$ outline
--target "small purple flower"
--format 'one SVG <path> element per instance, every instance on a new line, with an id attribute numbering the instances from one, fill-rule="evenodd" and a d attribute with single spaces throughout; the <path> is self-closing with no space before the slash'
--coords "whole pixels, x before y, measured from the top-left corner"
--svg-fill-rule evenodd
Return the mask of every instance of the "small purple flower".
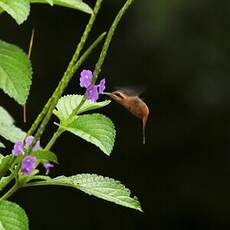
<path id="1" fill-rule="evenodd" d="M 24 152 L 24 151 L 23 147 L 24 149 L 23 142 L 20 140 L 16 142 L 12 151 L 12 154 L 15 156 L 19 156 L 17 155 L 22 154 L 23 156 Z"/>
<path id="2" fill-rule="evenodd" d="M 54 165 L 48 162 L 44 163 L 43 165 L 46 170 L 46 173 L 44 174 L 48 175 L 50 171 L 50 169 L 54 167 Z"/>
<path id="3" fill-rule="evenodd" d="M 21 166 L 21 173 L 24 175 L 30 175 L 35 168 L 36 166 L 36 157 L 29 156 L 25 156 L 27 157 L 23 158 Z"/>
<path id="4" fill-rule="evenodd" d="M 91 84 L 93 76 L 92 72 L 89 70 L 83 70 L 80 75 L 81 75 L 80 80 L 80 86 L 83 88 L 88 88 Z"/>
<path id="5" fill-rule="evenodd" d="M 105 79 L 102 79 L 99 84 L 98 86 L 97 84 L 98 90 L 99 95 L 100 94 L 104 94 L 103 93 L 105 89 Z"/>
<path id="6" fill-rule="evenodd" d="M 106 83 L 105 79 L 102 79 L 98 85 L 92 84 L 93 74 L 90 70 L 83 70 L 80 75 L 81 75 L 80 80 L 80 85 L 82 88 L 86 88 L 86 95 L 87 99 L 92 101 L 95 102 L 98 100 L 100 94 L 104 94 L 103 93 L 105 89 L 105 83 Z"/>
<path id="7" fill-rule="evenodd" d="M 86 90 L 86 95 L 87 99 L 92 100 L 90 101 L 96 102 L 98 100 L 99 96 L 97 88 L 97 86 L 93 85 L 89 86 Z"/>
<path id="8" fill-rule="evenodd" d="M 25 146 L 28 147 L 32 144 L 34 137 L 32 136 L 28 136 L 25 141 Z M 40 141 L 37 141 L 33 148 L 33 151 L 37 151 L 40 147 Z"/>
<path id="9" fill-rule="evenodd" d="M 37 151 L 41 146 L 40 145 L 40 140 L 38 140 L 34 146 L 33 149 L 33 151 Z"/>
<path id="10" fill-rule="evenodd" d="M 28 136 L 25 141 L 25 146 L 28 147 L 31 145 L 34 138 L 33 136 Z"/>

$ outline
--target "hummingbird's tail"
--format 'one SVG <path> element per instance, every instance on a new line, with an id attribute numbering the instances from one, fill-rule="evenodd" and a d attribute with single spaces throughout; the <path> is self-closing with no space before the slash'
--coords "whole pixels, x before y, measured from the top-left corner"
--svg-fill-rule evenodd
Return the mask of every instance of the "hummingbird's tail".
<path id="1" fill-rule="evenodd" d="M 146 142 L 145 131 L 146 122 L 146 119 L 143 118 L 142 132 L 143 144 L 147 143 Z"/>
<path id="2" fill-rule="evenodd" d="M 142 130 L 143 140 L 143 144 L 145 144 L 145 130 L 144 126 Z"/>

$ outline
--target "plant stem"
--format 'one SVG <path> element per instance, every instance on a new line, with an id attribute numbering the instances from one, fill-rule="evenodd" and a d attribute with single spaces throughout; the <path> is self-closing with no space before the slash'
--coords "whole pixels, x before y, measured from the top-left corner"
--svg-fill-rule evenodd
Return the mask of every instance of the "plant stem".
<path id="1" fill-rule="evenodd" d="M 15 176 L 14 172 L 12 172 L 7 179 L 6 183 L 3 185 L 1 185 L 1 190 L 2 190 L 13 180 Z"/>
<path id="2" fill-rule="evenodd" d="M 83 63 L 86 59 L 91 53 L 98 45 L 104 38 L 105 37 L 107 33 L 105 32 L 103 32 L 90 46 L 82 55 L 73 67 L 73 72 L 77 72 L 76 71 Z"/>
<path id="3" fill-rule="evenodd" d="M 112 24 L 110 28 L 103 46 L 102 50 L 100 54 L 100 56 L 96 64 L 95 69 L 93 75 L 93 83 L 95 83 L 99 74 L 100 74 L 102 65 L 103 65 L 109 47 L 113 36 L 116 29 L 121 19 L 126 12 L 130 6 L 134 1 L 135 0 L 127 0 L 126 2 L 120 10 L 117 15 Z"/>
<path id="4" fill-rule="evenodd" d="M 98 45 L 103 39 L 105 37 L 106 33 L 107 32 L 103 32 L 93 43 L 83 54 L 73 67 L 73 72 L 75 73 L 77 70 L 84 62 L 91 53 Z M 27 135 L 28 136 L 30 135 L 35 131 L 39 124 L 42 119 L 48 111 L 50 106 L 51 100 L 51 98 L 50 98 L 41 112 L 38 116 L 28 132 Z M 56 89 L 54 93 L 58 90 Z"/>
<path id="5" fill-rule="evenodd" d="M 103 46 L 98 60 L 95 66 L 95 68 L 93 74 L 93 78 L 92 82 L 94 85 L 101 71 L 101 68 L 103 64 L 107 54 L 112 38 L 117 27 L 121 19 L 126 12 L 130 6 L 134 1 L 135 0 L 127 0 L 126 2 L 120 10 L 114 20 L 110 28 Z M 73 120 L 72 119 L 78 112 L 81 107 L 85 102 L 86 100 L 86 96 L 84 95 L 77 108 L 74 109 L 69 118 L 69 120 Z"/>
<path id="6" fill-rule="evenodd" d="M 52 115 L 54 109 L 58 100 L 68 83 L 71 79 L 74 73 L 78 68 L 81 64 L 81 62 L 74 64 L 78 58 L 80 52 L 83 47 L 98 12 L 99 11 L 102 0 L 97 0 L 95 7 L 93 17 L 92 15 L 90 19 L 88 25 L 87 25 L 80 42 L 74 55 L 63 77 L 55 91 L 44 108 L 44 113 L 41 112 L 42 116 L 39 121 L 39 123 L 37 118 L 34 124 L 38 124 L 35 128 L 35 130 L 46 113 L 46 115 L 38 129 L 34 138 L 34 142 L 39 139 L 42 134 Z M 121 19 L 126 12 L 130 6 L 135 0 L 127 0 L 123 6 L 118 13 L 111 26 L 108 33 L 98 60 L 95 66 L 95 69 L 93 75 L 93 83 L 95 83 L 99 74 L 100 74 L 102 66 L 106 57 L 108 49 L 115 31 Z M 86 97 L 84 96 L 77 108 L 74 110 L 70 116 L 71 119 L 77 113 L 86 100 Z M 53 138 L 57 139 L 60 135 L 58 131 L 58 136 L 54 135 L 48 144 L 48 149 L 53 145 Z M 31 126 L 29 133 L 30 135 L 31 128 L 33 132 L 34 131 Z M 83 59 L 79 59 L 79 61 L 81 60 Z"/>
<path id="7" fill-rule="evenodd" d="M 110 28 L 103 46 L 98 60 L 96 64 L 95 69 L 93 75 L 93 83 L 95 84 L 96 81 L 99 74 L 100 74 L 102 65 L 103 65 L 105 59 L 113 36 L 116 29 L 121 19 L 126 12 L 130 6 L 134 1 L 135 0 L 127 0 L 126 2 L 120 10 L 114 20 Z M 74 109 L 69 118 L 71 121 L 73 117 L 73 116 L 77 115 L 77 114 L 79 110 L 86 100 L 85 94 L 84 96 L 79 104 L 77 108 Z"/>
<path id="8" fill-rule="evenodd" d="M 48 143 L 45 148 L 45 150 L 50 150 L 51 148 L 58 138 L 65 130 L 59 126 L 57 130 L 53 135 L 49 142 Z"/>
<path id="9" fill-rule="evenodd" d="M 105 37 L 106 33 L 107 32 L 105 32 L 101 34 L 93 43 L 84 53 L 74 66 L 73 69 L 73 71 L 76 71 L 82 64 L 85 60 L 90 54 L 97 46 L 102 40 Z M 59 134 L 59 130 L 60 126 L 57 131 L 56 131 L 51 139 L 45 148 L 46 150 L 50 150 L 53 145 L 57 139 L 63 132 L 60 132 Z M 78 107 L 78 109 L 80 105 L 81 107 L 81 102 Z M 72 117 L 71 114 L 70 117 Z M 75 114 L 74 112 L 73 114 Z"/>
<path id="10" fill-rule="evenodd" d="M 17 183 L 15 183 L 13 187 L 10 187 L 12 188 L 8 190 L 0 199 L 0 201 L 8 199 L 11 195 L 19 189 L 19 187 Z"/>
<path id="11" fill-rule="evenodd" d="M 68 84 L 69 82 L 72 78 L 75 72 L 76 68 L 73 68 L 83 48 L 89 34 L 91 30 L 95 20 L 100 8 L 101 4 L 103 0 L 97 0 L 96 5 L 95 3 L 94 11 L 90 18 L 88 23 L 83 34 L 75 52 L 67 68 L 67 69 L 59 83 L 58 86 L 51 97 L 48 101 L 46 105 L 44 107 L 42 111 L 38 116 L 28 132 L 28 135 L 31 135 L 37 128 L 39 124 L 41 124 L 40 125 L 35 135 L 34 142 L 35 143 L 37 139 L 39 139 L 42 134 L 44 131 L 46 126 L 52 115 L 53 109 L 54 109 L 59 98 Z"/>
<path id="12" fill-rule="evenodd" d="M 28 136 L 32 135 L 37 128 L 43 118 L 48 111 L 51 103 L 51 96 L 45 105 L 42 110 L 37 117 L 36 120 L 35 120 L 27 133 L 27 137 Z"/>
<path id="13" fill-rule="evenodd" d="M 29 183 L 23 185 L 22 187 L 27 187 L 42 186 L 47 186 L 50 185 L 48 186 L 52 185 L 56 186 L 56 184 L 47 184 L 47 182 L 45 181 L 38 181 Z M 63 186 L 65 186 L 64 184 Z"/>

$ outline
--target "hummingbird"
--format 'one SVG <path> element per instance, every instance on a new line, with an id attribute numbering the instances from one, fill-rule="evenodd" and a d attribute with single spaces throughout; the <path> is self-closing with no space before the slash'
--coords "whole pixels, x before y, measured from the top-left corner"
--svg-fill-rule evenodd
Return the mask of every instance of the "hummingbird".
<path id="1" fill-rule="evenodd" d="M 112 92 L 104 92 L 104 94 L 109 96 L 118 103 L 120 104 L 130 112 L 130 113 L 139 118 L 142 120 L 142 130 L 143 140 L 143 144 L 145 144 L 145 131 L 146 123 L 148 118 L 149 112 L 148 106 L 146 104 L 139 96 L 135 95 L 131 95 L 131 94 L 129 91 L 125 90 L 116 90 Z"/>

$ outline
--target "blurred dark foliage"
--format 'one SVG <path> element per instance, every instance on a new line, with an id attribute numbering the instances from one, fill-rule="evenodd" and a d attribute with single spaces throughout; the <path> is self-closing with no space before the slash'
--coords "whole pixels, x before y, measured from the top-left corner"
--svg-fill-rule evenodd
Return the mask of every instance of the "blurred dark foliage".
<path id="1" fill-rule="evenodd" d="M 141 123 L 117 104 L 113 103 L 101 111 L 113 120 L 117 128 L 117 138 L 113 153 L 109 159 L 95 147 L 67 133 L 60 138 L 53 149 L 58 154 L 60 163 L 52 173 L 52 177 L 63 174 L 68 175 L 87 172 L 100 174 L 120 180 L 138 196 L 143 206 L 144 213 L 140 213 L 89 196 L 73 189 L 52 187 L 21 189 L 11 199 L 24 207 L 30 218 L 31 230 L 60 229 L 127 229 L 131 230 L 144 229 L 197 230 L 201 229 L 222 230 L 230 229 L 229 199 L 230 189 L 230 146 L 229 142 L 230 134 L 230 23 L 229 16 L 230 6 L 229 1 L 167 0 L 151 0 L 137 1 L 124 18 L 115 36 L 100 77 L 106 77 L 109 90 L 121 85 L 145 86 L 144 99 L 149 106 L 151 112 L 147 126 L 147 145 L 141 145 Z M 16 119 L 18 125 L 27 130 L 59 81 L 74 51 L 84 27 L 88 19 L 87 15 L 68 9 L 38 5 L 33 5 L 29 19 L 20 27 L 7 15 L 0 15 L 0 38 L 9 42 L 14 43 L 27 50 L 32 28 L 35 28 L 35 41 L 32 55 L 33 71 L 33 83 L 28 104 L 28 112 L 29 122 L 24 126 L 21 116 L 22 109 L 13 101 L 1 93 L 1 105 L 5 106 Z M 88 45 L 102 32 L 107 30 L 116 13 L 124 1 L 104 1 L 103 7 L 87 44 Z M 65 93 L 67 94 L 79 92 L 78 72 Z M 84 68 L 93 68 L 100 51 L 99 47 L 85 64 Z M 55 129 L 52 121 L 41 142 L 45 143 Z"/>

